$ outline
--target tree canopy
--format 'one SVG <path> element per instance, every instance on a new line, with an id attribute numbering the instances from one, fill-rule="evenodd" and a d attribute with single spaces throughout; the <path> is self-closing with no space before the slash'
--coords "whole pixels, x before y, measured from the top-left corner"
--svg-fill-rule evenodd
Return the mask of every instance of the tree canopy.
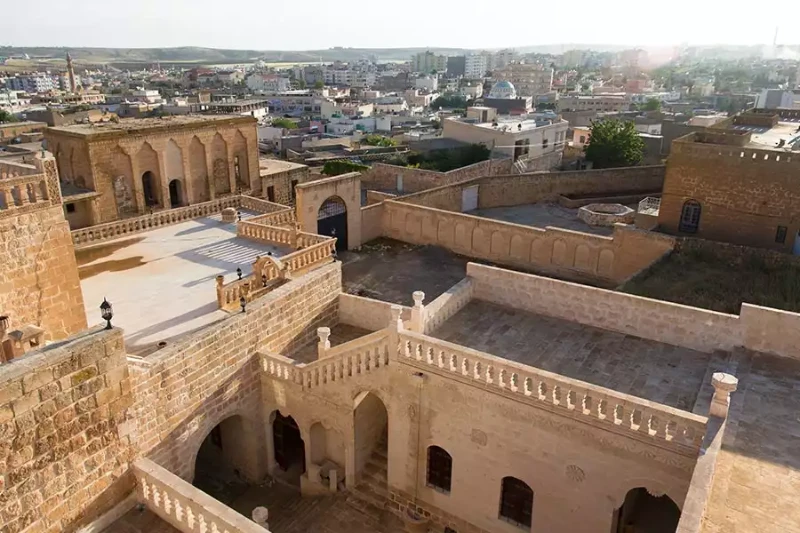
<path id="1" fill-rule="evenodd" d="M 9 112 L 5 110 L 0 109 L 0 123 L 17 122 L 18 120 L 14 115 Z"/>
<path id="2" fill-rule="evenodd" d="M 396 146 L 397 142 L 390 138 L 375 134 L 365 135 L 361 140 L 362 144 L 373 146 L 388 147 Z"/>
<path id="3" fill-rule="evenodd" d="M 648 98 L 642 107 L 642 110 L 647 111 L 660 111 L 662 105 L 660 100 L 656 98 Z"/>
<path id="4" fill-rule="evenodd" d="M 346 160 L 327 161 L 323 167 L 322 174 L 329 176 L 335 176 L 352 172 L 358 172 L 367 170 L 371 167 L 361 164 Z"/>
<path id="5" fill-rule="evenodd" d="M 288 129 L 297 129 L 297 123 L 287 118 L 280 117 L 272 119 L 272 126 L 274 127 Z"/>
<path id="6" fill-rule="evenodd" d="M 635 129 L 633 122 L 614 120 L 604 120 L 602 121 L 593 121 L 590 130 L 590 137 L 588 143 L 584 149 L 587 159 L 593 163 L 595 169 L 634 166 L 642 162 L 644 154 L 645 145 Z"/>
<path id="7" fill-rule="evenodd" d="M 455 94 L 449 95 L 442 95 L 436 98 L 431 104 L 432 109 L 436 110 L 444 108 L 465 109 L 467 106 L 467 101 L 465 97 Z"/>

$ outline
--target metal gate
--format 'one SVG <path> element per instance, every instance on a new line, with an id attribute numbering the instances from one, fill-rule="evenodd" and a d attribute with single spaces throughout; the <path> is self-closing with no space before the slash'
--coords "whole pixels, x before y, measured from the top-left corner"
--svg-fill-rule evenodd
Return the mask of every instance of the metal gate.
<path id="1" fill-rule="evenodd" d="M 331 236 L 337 238 L 336 247 L 337 251 L 347 250 L 347 217 L 346 206 L 343 200 L 338 197 L 330 197 L 323 203 L 318 212 L 318 224 L 317 233 L 321 235 Z"/>

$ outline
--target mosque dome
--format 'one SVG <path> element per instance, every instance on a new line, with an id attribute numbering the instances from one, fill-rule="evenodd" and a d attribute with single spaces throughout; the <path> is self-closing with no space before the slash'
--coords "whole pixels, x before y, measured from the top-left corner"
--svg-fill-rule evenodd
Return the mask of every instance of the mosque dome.
<path id="1" fill-rule="evenodd" d="M 517 97 L 515 88 L 511 82 L 507 81 L 498 81 L 492 88 L 489 94 L 489 98 L 508 99 L 513 99 Z"/>

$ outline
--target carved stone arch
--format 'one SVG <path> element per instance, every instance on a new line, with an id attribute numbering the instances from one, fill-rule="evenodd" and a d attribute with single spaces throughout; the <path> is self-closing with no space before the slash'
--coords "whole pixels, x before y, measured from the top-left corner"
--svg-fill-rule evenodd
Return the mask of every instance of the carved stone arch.
<path id="1" fill-rule="evenodd" d="M 231 191 L 227 145 L 221 134 L 217 133 L 212 140 L 210 149 L 211 153 L 212 166 L 214 190 L 217 196 L 230 193 Z"/>
<path id="2" fill-rule="evenodd" d="M 211 200 L 211 186 L 209 182 L 208 167 L 206 156 L 206 146 L 195 134 L 189 142 L 188 153 L 188 179 L 191 183 L 192 198 L 188 199 L 190 203 L 199 203 Z"/>
<path id="3" fill-rule="evenodd" d="M 553 243 L 552 248 L 552 264 L 560 266 L 568 266 L 567 255 L 567 246 L 566 242 L 560 239 L 556 239 Z"/>

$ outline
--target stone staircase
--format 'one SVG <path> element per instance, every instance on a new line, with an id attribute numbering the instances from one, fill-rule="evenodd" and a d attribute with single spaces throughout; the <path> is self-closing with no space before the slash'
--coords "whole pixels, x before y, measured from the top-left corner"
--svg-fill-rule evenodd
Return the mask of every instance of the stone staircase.
<path id="1" fill-rule="evenodd" d="M 361 480 L 351 492 L 348 498 L 348 502 L 370 515 L 377 516 L 384 514 L 389 498 L 387 487 L 388 478 L 387 440 L 386 433 L 376 445 L 365 467 Z"/>

